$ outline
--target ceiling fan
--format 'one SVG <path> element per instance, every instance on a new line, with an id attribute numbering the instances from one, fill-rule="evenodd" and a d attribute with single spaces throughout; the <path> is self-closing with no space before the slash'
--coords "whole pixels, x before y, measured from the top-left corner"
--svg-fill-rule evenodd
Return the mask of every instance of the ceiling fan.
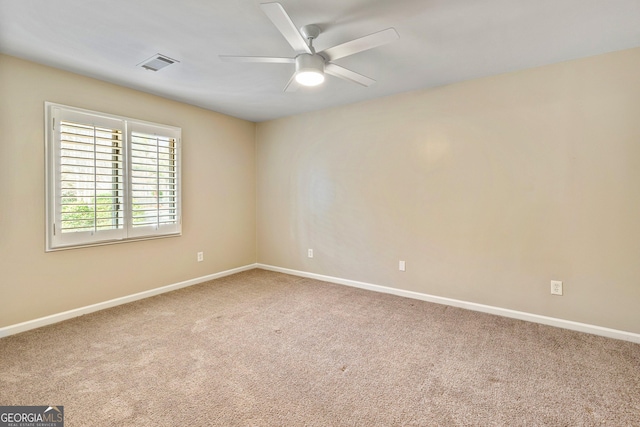
<path id="1" fill-rule="evenodd" d="M 324 80 L 325 73 L 366 87 L 376 82 L 372 79 L 336 64 L 332 61 L 357 53 L 374 48 L 398 39 L 399 35 L 393 27 L 331 47 L 320 52 L 316 52 L 313 46 L 313 41 L 321 34 L 321 29 L 316 25 L 305 25 L 299 31 L 281 4 L 276 2 L 260 3 L 260 7 L 296 52 L 296 56 L 292 58 L 284 57 L 238 56 L 219 55 L 222 61 L 238 62 L 275 63 L 295 64 L 295 72 L 285 87 L 284 92 L 296 91 L 298 83 L 305 86 L 315 86 L 321 84 Z"/>

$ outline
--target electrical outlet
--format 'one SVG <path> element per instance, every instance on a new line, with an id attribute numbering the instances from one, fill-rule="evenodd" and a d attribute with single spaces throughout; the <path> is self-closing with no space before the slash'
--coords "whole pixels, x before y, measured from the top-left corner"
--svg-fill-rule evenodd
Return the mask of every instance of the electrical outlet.
<path id="1" fill-rule="evenodd" d="M 406 271 L 406 264 L 404 260 L 400 260 L 399 263 L 399 271 Z"/>
<path id="2" fill-rule="evenodd" d="M 313 250 L 314 249 L 308 249 L 308 258 L 312 258 L 314 257 Z"/>
<path id="3" fill-rule="evenodd" d="M 553 295 L 557 295 L 562 296 L 563 294 L 563 285 L 562 281 L 551 280 L 551 294 Z"/>
<path id="4" fill-rule="evenodd" d="M 202 262 L 204 259 L 204 253 L 202 252 L 197 252 L 197 260 L 198 262 Z"/>

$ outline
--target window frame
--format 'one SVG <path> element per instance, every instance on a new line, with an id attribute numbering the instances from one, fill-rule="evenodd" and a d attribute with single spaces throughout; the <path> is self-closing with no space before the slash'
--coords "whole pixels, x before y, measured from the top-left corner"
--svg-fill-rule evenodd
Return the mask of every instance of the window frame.
<path id="1" fill-rule="evenodd" d="M 181 128 L 173 126 L 156 123 L 49 102 L 45 102 L 45 208 L 46 252 L 169 237 L 177 237 L 182 235 L 182 150 Z M 96 207 L 93 212 L 94 223 L 92 231 L 61 232 L 63 197 L 61 170 L 62 155 L 61 128 L 60 121 L 72 121 L 78 124 L 111 129 L 121 131 L 122 142 L 121 151 L 122 169 L 112 169 L 121 173 L 122 183 L 116 180 L 118 184 L 113 191 L 121 197 L 123 202 L 116 210 L 112 209 L 118 219 L 119 228 L 98 230 L 98 212 Z M 171 208 L 161 207 L 161 192 L 156 193 L 158 217 L 156 225 L 136 226 L 133 220 L 133 188 L 132 159 L 133 133 L 151 135 L 156 135 L 156 145 L 159 140 L 170 141 L 168 150 L 169 169 L 175 168 L 168 180 L 157 174 L 155 180 L 170 182 L 168 191 L 174 193 L 169 204 Z M 93 180 L 88 181 L 95 183 L 94 204 L 97 203 L 98 171 L 94 165 Z M 160 221 L 160 209 L 170 211 L 170 223 L 164 224 Z M 160 171 L 160 154 L 155 157 Z M 94 136 L 94 150 L 97 143 Z M 161 151 L 158 145 L 157 152 Z"/>

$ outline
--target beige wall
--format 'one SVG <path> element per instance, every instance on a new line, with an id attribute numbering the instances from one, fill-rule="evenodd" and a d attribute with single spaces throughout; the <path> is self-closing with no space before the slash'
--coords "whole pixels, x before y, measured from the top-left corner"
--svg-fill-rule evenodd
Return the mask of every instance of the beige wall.
<path id="1" fill-rule="evenodd" d="M 0 56 L 0 327 L 9 325 L 253 263 L 255 259 L 255 124 L 110 84 L 6 56 Z M 45 253 L 44 168 L 44 147 L 43 122 L 45 101 L 53 102 L 182 127 L 183 141 L 183 235 L 179 237 Z M 197 263 L 195 254 L 204 250 L 205 262 Z"/>
<path id="2" fill-rule="evenodd" d="M 640 48 L 422 91 L 258 124 L 257 134 L 258 263 L 334 276 L 640 333 L 640 78 Z M 550 279 L 564 280 L 564 297 L 550 295 Z M 398 260 L 407 260 L 407 272 L 398 272 Z M 316 250 L 314 259 L 306 258 L 307 247 Z"/>

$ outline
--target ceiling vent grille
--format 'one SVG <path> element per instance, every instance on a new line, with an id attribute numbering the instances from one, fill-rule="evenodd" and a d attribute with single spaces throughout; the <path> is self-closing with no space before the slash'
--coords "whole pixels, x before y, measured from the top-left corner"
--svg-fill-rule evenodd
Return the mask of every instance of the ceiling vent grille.
<path id="1" fill-rule="evenodd" d="M 164 55 L 158 53 L 150 58 L 137 65 L 147 70 L 153 71 L 155 72 L 168 66 L 180 62 L 170 58 Z"/>

